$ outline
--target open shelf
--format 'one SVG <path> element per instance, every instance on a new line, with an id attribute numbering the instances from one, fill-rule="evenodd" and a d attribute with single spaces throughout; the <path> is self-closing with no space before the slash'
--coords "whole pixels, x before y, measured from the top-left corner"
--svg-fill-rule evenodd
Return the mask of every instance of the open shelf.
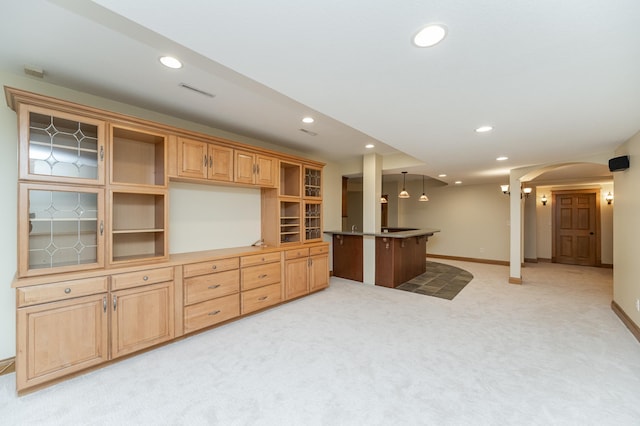
<path id="1" fill-rule="evenodd" d="M 300 206 L 300 202 L 294 201 L 280 201 L 280 243 L 297 243 L 301 241 L 301 225 Z"/>
<path id="2" fill-rule="evenodd" d="M 112 170 L 111 183 L 116 184 L 166 186 L 165 163 L 165 136 L 125 128 L 116 127 L 112 128 Z"/>
<path id="3" fill-rule="evenodd" d="M 301 165 L 280 161 L 280 196 L 300 197 L 301 177 Z"/>
<path id="4" fill-rule="evenodd" d="M 112 191 L 111 199 L 112 211 L 112 225 L 111 229 L 112 241 L 112 262 L 120 262 L 158 257 L 164 257 L 166 253 L 166 196 L 163 191 L 159 192 L 134 192 Z"/>

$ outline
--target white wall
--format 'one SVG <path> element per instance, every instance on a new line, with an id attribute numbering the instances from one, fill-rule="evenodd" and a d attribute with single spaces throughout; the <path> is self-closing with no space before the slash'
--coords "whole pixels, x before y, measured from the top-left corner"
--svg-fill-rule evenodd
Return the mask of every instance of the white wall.
<path id="1" fill-rule="evenodd" d="M 615 155 L 630 155 L 630 166 L 628 170 L 614 173 L 614 208 L 613 212 L 615 225 L 613 241 L 614 269 L 614 290 L 613 299 L 639 328 L 640 326 L 640 313 L 635 306 L 640 297 L 640 263 L 637 258 L 640 251 L 640 221 L 638 217 L 640 209 L 640 131 L 617 150 Z"/>
<path id="2" fill-rule="evenodd" d="M 429 238 L 427 245 L 427 253 L 490 260 L 509 261 L 509 198 L 501 192 L 496 184 L 482 185 L 473 185 L 449 186 L 437 188 L 426 188 L 425 192 L 429 198 L 429 202 L 419 202 L 418 198 L 422 192 L 421 182 L 406 183 L 412 198 L 400 200 L 399 227 L 438 228 L 442 231 Z"/>
<path id="3" fill-rule="evenodd" d="M 170 205 L 169 214 L 169 247 L 171 253 L 236 246 L 248 246 L 260 237 L 260 190 L 254 189 L 171 183 L 169 190 Z M 15 356 L 15 290 L 10 286 L 17 269 L 17 120 L 15 113 L 4 102 L 0 108 L 0 185 L 5 206 L 0 212 L 0 320 L 0 360 Z M 40 80 L 0 72 L 0 84 L 108 110 L 131 115 L 178 127 L 226 138 L 240 142 L 302 156 L 306 154 L 253 139 L 106 99 L 48 84 Z M 336 167 L 329 164 L 324 171 L 324 225 L 333 228 L 340 223 L 341 179 Z M 307 156 L 312 159 L 323 161 L 323 159 Z"/>

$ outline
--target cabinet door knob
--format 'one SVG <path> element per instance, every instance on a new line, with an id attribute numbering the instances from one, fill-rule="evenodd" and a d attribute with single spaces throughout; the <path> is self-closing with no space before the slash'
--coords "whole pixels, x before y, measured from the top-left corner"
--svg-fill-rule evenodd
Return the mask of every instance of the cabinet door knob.
<path id="1" fill-rule="evenodd" d="M 66 293 L 64 294 L 69 294 L 71 293 L 71 289 L 69 288 L 65 288 L 64 292 Z"/>
<path id="2" fill-rule="evenodd" d="M 148 279 L 148 276 L 144 275 L 146 276 L 143 276 L 143 280 L 146 281 L 148 281 L 149 277 Z"/>
<path id="3" fill-rule="evenodd" d="M 213 270 L 216 270 L 217 268 L 216 264 L 215 266 L 214 264 L 212 267 Z"/>

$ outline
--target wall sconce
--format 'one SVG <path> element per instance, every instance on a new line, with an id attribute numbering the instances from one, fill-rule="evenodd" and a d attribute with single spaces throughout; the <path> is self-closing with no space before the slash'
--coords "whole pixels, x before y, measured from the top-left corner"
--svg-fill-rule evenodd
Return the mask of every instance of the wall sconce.
<path id="1" fill-rule="evenodd" d="M 543 194 L 542 198 L 541 196 L 541 202 L 543 206 L 546 206 L 548 199 L 547 201 L 546 195 Z"/>
<path id="2" fill-rule="evenodd" d="M 424 188 L 424 174 L 422 177 L 422 186 L 423 192 L 421 196 L 419 197 L 419 201 L 421 202 L 425 202 L 429 200 L 425 193 Z"/>
<path id="3" fill-rule="evenodd" d="M 380 199 L 380 203 L 383 204 L 389 203 L 388 202 L 387 195 L 382 195 Z"/>
<path id="4" fill-rule="evenodd" d="M 406 190 L 406 176 L 407 172 L 405 171 L 402 172 L 403 176 L 403 188 L 401 192 L 399 193 L 398 197 L 401 198 L 410 198 L 410 196 L 408 192 Z"/>
<path id="5" fill-rule="evenodd" d="M 522 194 L 524 193 L 525 197 L 527 197 L 528 198 L 530 193 L 532 192 L 532 188 L 528 187 L 524 187 L 521 191 L 520 198 L 522 198 Z M 502 192 L 506 195 L 510 195 L 509 186 L 510 185 L 500 185 Z"/>
<path id="6" fill-rule="evenodd" d="M 608 205 L 611 205 L 612 202 L 614 197 L 613 198 L 613 194 L 611 192 L 607 192 L 609 193 L 605 196 L 605 200 L 606 200 Z"/>

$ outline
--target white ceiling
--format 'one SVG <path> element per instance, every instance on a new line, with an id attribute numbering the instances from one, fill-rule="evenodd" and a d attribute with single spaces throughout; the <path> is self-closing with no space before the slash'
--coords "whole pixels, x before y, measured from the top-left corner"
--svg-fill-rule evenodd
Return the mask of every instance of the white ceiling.
<path id="1" fill-rule="evenodd" d="M 20 0 L 2 5 L 3 24 L 0 28 L 0 67 L 7 72 L 21 73 L 25 64 L 45 69 L 45 81 L 154 110 L 326 157 L 337 162 L 363 155 L 365 143 L 374 143 L 380 155 L 403 152 L 425 163 L 409 170 L 434 177 L 446 172 L 445 183 L 460 179 L 465 183 L 504 182 L 510 168 L 555 162 L 562 163 L 599 154 L 608 154 L 640 128 L 640 0 L 433 0 L 402 2 L 387 0 L 258 1 L 152 0 Z M 411 45 L 411 38 L 425 23 L 442 22 L 449 28 L 446 40 L 434 47 L 422 50 Z M 159 65 L 158 56 L 172 53 L 186 64 L 181 70 L 169 70 Z M 183 82 L 216 95 L 212 99 L 179 87 Z M 474 133 L 475 127 L 490 123 L 496 130 L 486 134 Z M 299 121 L 306 115 L 313 115 L 317 122 L 306 126 Z M 506 154 L 510 159 L 501 163 L 494 158 Z M 318 135 L 313 137 L 300 131 L 302 127 Z"/>

